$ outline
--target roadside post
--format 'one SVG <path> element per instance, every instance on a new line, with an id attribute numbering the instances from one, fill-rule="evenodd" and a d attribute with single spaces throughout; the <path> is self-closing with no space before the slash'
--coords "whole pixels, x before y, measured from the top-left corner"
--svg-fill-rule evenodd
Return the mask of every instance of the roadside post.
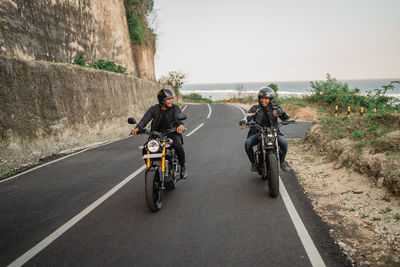
<path id="1" fill-rule="evenodd" d="M 349 119 L 351 116 L 350 114 L 351 108 L 349 105 L 347 109 L 347 115 Z"/>
<path id="2" fill-rule="evenodd" d="M 336 119 L 338 116 L 338 105 L 336 105 L 335 108 L 335 115 L 334 115 Z"/>
<path id="3" fill-rule="evenodd" d="M 364 108 L 362 107 L 361 106 L 360 113 L 361 118 L 363 118 Z"/>
<path id="4" fill-rule="evenodd" d="M 373 112 L 375 115 L 377 111 L 376 108 L 374 108 Z"/>

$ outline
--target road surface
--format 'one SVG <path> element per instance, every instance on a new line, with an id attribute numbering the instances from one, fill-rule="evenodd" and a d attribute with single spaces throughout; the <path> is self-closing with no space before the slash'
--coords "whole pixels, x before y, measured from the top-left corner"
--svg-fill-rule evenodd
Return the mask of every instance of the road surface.
<path id="1" fill-rule="evenodd" d="M 145 202 L 143 161 L 138 146 L 144 143 L 146 136 L 135 136 L 87 150 L 41 167 L 0 183 L 0 266 L 18 266 L 22 264 L 26 266 L 325 266 L 342 266 L 347 265 L 342 254 L 329 236 L 327 228 L 315 214 L 309 201 L 303 192 L 293 172 L 281 173 L 281 195 L 274 199 L 269 197 L 267 185 L 256 173 L 251 173 L 244 146 L 247 130 L 239 130 L 238 122 L 244 115 L 239 107 L 230 104 L 188 105 L 184 111 L 188 116 L 184 138 L 189 180 L 180 181 L 176 189 L 165 194 L 163 209 L 156 213 L 150 212 Z M 302 138 L 311 123 L 302 122 L 281 128 L 287 138 Z"/>

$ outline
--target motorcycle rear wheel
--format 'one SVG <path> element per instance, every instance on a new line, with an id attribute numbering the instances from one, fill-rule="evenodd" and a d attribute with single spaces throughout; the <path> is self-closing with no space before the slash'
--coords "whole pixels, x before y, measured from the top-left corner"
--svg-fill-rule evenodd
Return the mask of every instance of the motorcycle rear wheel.
<path id="1" fill-rule="evenodd" d="M 145 176 L 145 189 L 146 201 L 151 211 L 155 212 L 159 211 L 162 207 L 162 198 L 163 198 L 162 194 L 161 181 L 159 172 L 156 168 L 152 170 L 147 170 Z"/>
<path id="2" fill-rule="evenodd" d="M 268 154 L 268 162 L 270 174 L 268 178 L 269 192 L 270 196 L 274 198 L 278 196 L 279 194 L 279 169 L 278 160 L 276 155 L 272 153 Z"/>

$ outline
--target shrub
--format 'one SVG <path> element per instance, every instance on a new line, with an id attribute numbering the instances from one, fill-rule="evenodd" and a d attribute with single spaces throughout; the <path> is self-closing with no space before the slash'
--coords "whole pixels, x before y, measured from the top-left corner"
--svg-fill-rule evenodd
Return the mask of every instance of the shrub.
<path id="1" fill-rule="evenodd" d="M 99 60 L 89 65 L 86 65 L 85 61 L 82 55 L 80 55 L 75 58 L 72 64 L 78 65 L 78 66 L 91 68 L 113 72 L 114 72 L 122 74 L 127 75 L 126 68 L 122 66 L 118 65 L 111 61 L 106 61 L 102 59 Z"/>
<path id="2" fill-rule="evenodd" d="M 77 56 L 74 60 L 73 63 L 73 64 L 81 66 L 85 66 L 86 65 L 85 60 L 84 60 L 82 55 Z"/>
<path id="3" fill-rule="evenodd" d="M 126 72 L 126 68 L 123 67 L 115 64 L 114 62 L 110 61 L 106 61 L 102 59 L 99 60 L 89 65 L 88 67 L 100 70 L 104 70 L 123 74 L 127 74 Z"/>
<path id="4" fill-rule="evenodd" d="M 387 111 L 400 106 L 396 102 L 395 98 L 386 96 L 386 94 L 389 90 L 393 90 L 395 84 L 400 84 L 400 81 L 392 81 L 387 85 L 382 86 L 381 88 L 370 91 L 365 95 L 360 94 L 360 90 L 356 88 L 351 90 L 347 83 L 343 83 L 338 81 L 328 73 L 326 81 L 320 81 L 310 82 L 312 89 L 312 95 L 306 98 L 314 102 L 326 103 L 331 106 L 338 105 L 341 109 L 345 109 L 349 106 L 351 106 L 353 110 L 363 107 L 370 110 L 375 108 L 380 111 Z"/>

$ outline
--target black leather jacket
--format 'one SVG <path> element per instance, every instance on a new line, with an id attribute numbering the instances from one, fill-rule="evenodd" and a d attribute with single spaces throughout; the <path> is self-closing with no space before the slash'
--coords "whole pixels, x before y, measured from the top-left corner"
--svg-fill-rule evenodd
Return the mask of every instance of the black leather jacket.
<path id="1" fill-rule="evenodd" d="M 146 113 L 145 113 L 143 117 L 137 125 L 137 127 L 141 132 L 145 128 L 148 123 L 152 120 L 151 127 L 151 131 L 157 131 L 158 128 L 160 124 L 162 118 L 161 113 L 161 106 L 160 104 L 156 104 L 148 109 Z M 172 123 L 174 128 L 180 125 L 183 125 L 183 122 L 178 120 L 178 117 L 182 112 L 179 106 L 173 104 L 171 108 L 173 113 L 174 120 Z"/>
<path id="2" fill-rule="evenodd" d="M 266 106 L 267 115 L 272 126 L 276 126 L 278 123 L 278 118 L 273 115 L 273 110 L 276 109 L 278 114 L 278 116 L 281 120 L 285 121 L 289 119 L 289 115 L 281 108 L 279 104 L 269 103 L 267 107 Z M 262 124 L 262 120 L 264 115 L 264 111 L 265 109 L 260 105 L 262 104 L 259 104 L 252 106 L 248 112 L 251 115 L 247 116 L 247 121 L 255 120 L 260 126 L 266 126 Z M 258 132 L 255 128 L 250 128 L 248 135 L 248 137 Z"/>

